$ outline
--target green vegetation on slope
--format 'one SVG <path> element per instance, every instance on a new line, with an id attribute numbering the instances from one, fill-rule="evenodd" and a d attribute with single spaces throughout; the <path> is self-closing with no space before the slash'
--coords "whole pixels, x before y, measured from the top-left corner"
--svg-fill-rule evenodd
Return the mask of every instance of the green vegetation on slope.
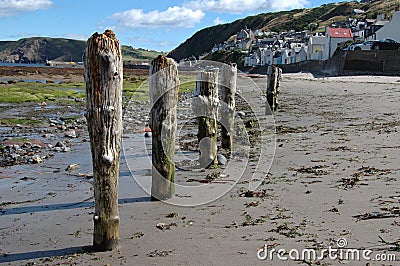
<path id="1" fill-rule="evenodd" d="M 225 63 L 234 62 L 238 64 L 238 66 L 243 66 L 244 64 L 244 59 L 246 54 L 242 52 L 237 50 L 229 51 L 223 51 L 221 50 L 214 53 L 210 54 L 206 57 L 205 56 L 204 60 L 216 61 Z"/>
<path id="2" fill-rule="evenodd" d="M 123 61 L 127 61 L 135 63 L 148 62 L 153 59 L 157 57 L 159 55 L 164 53 L 161 52 L 139 48 L 136 49 L 130 46 L 122 46 L 122 53 Z"/>
<path id="3" fill-rule="evenodd" d="M 83 56 L 86 45 L 85 41 L 60 38 L 54 38 L 35 37 L 31 38 L 26 38 L 15 41 L 0 41 L 0 62 L 10 57 L 15 60 L 22 60 L 23 62 L 36 63 L 44 63 L 48 60 L 70 62 L 70 61 L 77 62 L 83 61 Z M 148 62 L 158 56 L 161 52 L 144 49 L 136 49 L 130 46 L 122 45 L 122 55 L 123 61 L 128 61 L 134 63 Z"/>

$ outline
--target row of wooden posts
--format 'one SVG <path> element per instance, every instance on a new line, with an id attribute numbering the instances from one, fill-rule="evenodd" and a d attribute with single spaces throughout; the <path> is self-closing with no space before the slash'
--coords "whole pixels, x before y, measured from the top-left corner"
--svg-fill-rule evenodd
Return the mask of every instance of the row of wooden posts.
<path id="1" fill-rule="evenodd" d="M 120 43 L 112 31 L 108 30 L 101 34 L 95 33 L 88 40 L 84 56 L 84 70 L 87 100 L 87 110 L 86 115 L 92 151 L 95 205 L 93 247 L 95 251 L 111 250 L 118 246 L 119 236 L 118 185 L 120 154 L 122 134 L 122 95 L 123 69 Z M 178 90 L 180 84 L 177 67 L 174 61 L 163 56 L 159 56 L 150 63 L 149 82 L 151 111 L 150 116 L 150 127 L 152 131 L 152 199 L 163 200 L 174 196 L 174 181 L 175 167 L 174 160 L 176 131 L 177 127 L 177 114 Z M 198 73 L 192 106 L 198 125 L 198 134 L 199 146 L 201 154 L 199 160 L 200 166 L 205 167 L 216 163 L 217 157 L 217 121 L 219 101 L 218 96 L 218 71 L 212 69 Z M 222 141 L 222 147 L 231 148 L 233 134 L 237 69 L 235 64 L 222 66 L 220 86 L 222 103 L 221 107 Z M 269 79 L 267 92 L 267 96 L 272 95 L 271 107 L 276 108 L 277 92 L 276 87 L 280 78 L 279 73 Z"/>

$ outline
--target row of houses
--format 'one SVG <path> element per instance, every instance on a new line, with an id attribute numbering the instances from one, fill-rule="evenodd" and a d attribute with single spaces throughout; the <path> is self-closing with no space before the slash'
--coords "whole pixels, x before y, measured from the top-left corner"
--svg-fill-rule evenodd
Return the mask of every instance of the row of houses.
<path id="1" fill-rule="evenodd" d="M 279 45 L 269 45 L 266 47 L 256 47 L 248 52 L 245 57 L 244 65 L 247 66 L 268 65 L 275 64 L 291 64 L 309 60 L 326 60 L 333 56 L 335 51 L 339 45 L 349 40 L 353 40 L 353 34 L 349 28 L 339 28 L 327 27 L 325 35 L 323 36 L 318 35 L 309 37 L 308 43 L 302 42 L 279 42 Z"/>
<path id="2" fill-rule="evenodd" d="M 325 34 L 310 35 L 309 31 L 297 32 L 292 31 L 279 33 L 265 32 L 260 30 L 254 31 L 246 28 L 237 33 L 235 40 L 214 46 L 211 52 L 215 52 L 219 50 L 231 50 L 238 49 L 246 53 L 244 65 L 249 66 L 276 64 L 290 64 L 308 60 L 326 60 L 333 56 L 337 48 L 342 48 L 347 41 L 361 41 L 375 39 L 377 40 L 387 38 L 400 42 L 400 11 L 394 11 L 391 21 L 385 20 L 383 15 L 380 15 L 374 20 L 357 21 L 356 19 L 350 19 L 346 21 L 341 21 L 333 23 L 330 27 L 326 27 Z M 355 13 L 364 12 L 361 10 L 354 10 Z"/>

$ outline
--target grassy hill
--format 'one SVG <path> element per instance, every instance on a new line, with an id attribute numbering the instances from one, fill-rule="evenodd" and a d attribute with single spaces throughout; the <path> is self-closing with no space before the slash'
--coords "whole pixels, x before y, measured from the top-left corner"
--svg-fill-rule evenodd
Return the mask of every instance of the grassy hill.
<path id="1" fill-rule="evenodd" d="M 379 14 L 384 14 L 388 17 L 392 16 L 392 12 L 398 8 L 398 1 L 378 0 L 363 4 L 356 1 L 325 4 L 319 7 L 304 9 L 299 9 L 270 13 L 264 13 L 240 19 L 230 23 L 208 27 L 197 32 L 183 43 L 169 53 L 169 56 L 177 60 L 193 56 L 197 57 L 210 51 L 215 44 L 223 43 L 245 27 L 252 29 L 262 29 L 266 31 L 272 31 L 279 32 L 291 30 L 300 31 L 304 30 L 325 31 L 325 27 L 335 21 L 344 20 L 351 16 L 354 9 L 360 9 L 365 11 L 365 14 L 354 16 L 360 19 L 369 18 L 375 18 Z"/>
<path id="2" fill-rule="evenodd" d="M 159 55 L 164 53 L 152 50 L 149 50 L 141 48 L 134 48 L 130 46 L 124 46 L 123 44 L 122 49 L 122 54 L 123 60 L 124 62 L 137 63 L 146 62 L 151 60 L 157 57 Z"/>
<path id="3" fill-rule="evenodd" d="M 0 61 L 6 61 L 32 63 L 43 63 L 47 60 L 60 61 L 65 61 L 67 62 L 72 61 L 77 62 L 82 61 L 83 54 L 87 42 L 78 40 L 59 38 L 34 37 L 32 38 L 26 38 L 15 41 L 0 41 Z M 130 46 L 122 46 L 122 57 L 125 62 L 136 63 L 146 62 L 158 56 L 161 52 L 154 51 L 143 49 L 136 49 Z"/>

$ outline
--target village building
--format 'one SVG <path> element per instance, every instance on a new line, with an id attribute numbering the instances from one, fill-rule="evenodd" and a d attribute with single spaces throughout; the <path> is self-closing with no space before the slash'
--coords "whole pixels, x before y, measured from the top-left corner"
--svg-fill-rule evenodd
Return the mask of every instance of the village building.
<path id="1" fill-rule="evenodd" d="M 317 36 L 312 36 L 309 38 L 307 54 L 307 58 L 310 60 L 322 60 L 323 56 L 323 52 L 325 49 L 326 44 L 326 40 L 325 36 L 315 35 Z"/>
<path id="2" fill-rule="evenodd" d="M 250 29 L 249 29 L 246 27 L 247 28 L 243 29 L 238 33 L 237 34 L 237 40 L 245 40 L 243 39 L 255 40 L 255 36 L 253 31 Z"/>
<path id="3" fill-rule="evenodd" d="M 245 66 L 249 67 L 250 66 L 255 66 L 260 65 L 260 58 L 258 54 L 254 52 L 252 53 L 250 53 L 245 56 L 244 65 Z"/>
<path id="4" fill-rule="evenodd" d="M 353 40 L 353 36 L 350 28 L 337 28 L 327 27 L 326 32 L 326 48 L 324 51 L 323 56 L 323 60 L 326 60 L 332 57 L 338 47 L 339 44 L 344 43 L 349 40 Z"/>
<path id="5" fill-rule="evenodd" d="M 376 19 L 366 19 L 366 26 L 364 30 L 364 37 L 371 40 L 374 39 L 376 39 L 376 32 L 386 25 L 386 24 L 390 22 L 384 18 L 386 17 L 382 14 L 379 14 Z"/>
<path id="6" fill-rule="evenodd" d="M 292 50 L 292 52 L 293 54 L 291 63 L 296 63 L 300 62 L 305 61 L 308 59 L 307 56 L 307 47 L 303 46 L 299 47 L 294 47 Z"/>
<path id="7" fill-rule="evenodd" d="M 400 42 L 400 11 L 395 11 L 390 22 L 386 20 L 384 15 L 378 15 L 376 19 L 370 19 L 360 20 L 356 18 L 335 22 L 329 27 L 327 27 L 325 33 L 319 33 L 312 35 L 310 31 L 306 30 L 298 32 L 291 30 L 279 33 L 256 30 L 254 32 L 246 27 L 237 33 L 234 41 L 216 45 L 212 48 L 211 52 L 215 52 L 221 50 L 227 51 L 236 49 L 241 51 L 246 54 L 244 61 L 244 66 L 260 66 L 276 64 L 291 64 L 309 60 L 326 60 L 332 57 L 338 48 L 343 48 L 345 43 L 349 41 L 364 41 L 368 39 L 380 39 L 389 38 L 394 40 Z M 363 10 L 353 10 L 355 15 L 363 14 Z"/>
<path id="8" fill-rule="evenodd" d="M 274 52 L 271 46 L 264 48 L 259 48 L 260 54 L 260 64 L 263 65 L 271 65 L 273 61 L 273 58 Z"/>
<path id="9" fill-rule="evenodd" d="M 391 21 L 387 23 L 368 38 L 368 39 L 373 40 L 378 40 L 382 39 L 389 38 L 398 42 L 400 42 L 400 30 L 399 32 L 400 26 L 400 11 L 395 11 L 393 14 L 392 19 Z"/>

